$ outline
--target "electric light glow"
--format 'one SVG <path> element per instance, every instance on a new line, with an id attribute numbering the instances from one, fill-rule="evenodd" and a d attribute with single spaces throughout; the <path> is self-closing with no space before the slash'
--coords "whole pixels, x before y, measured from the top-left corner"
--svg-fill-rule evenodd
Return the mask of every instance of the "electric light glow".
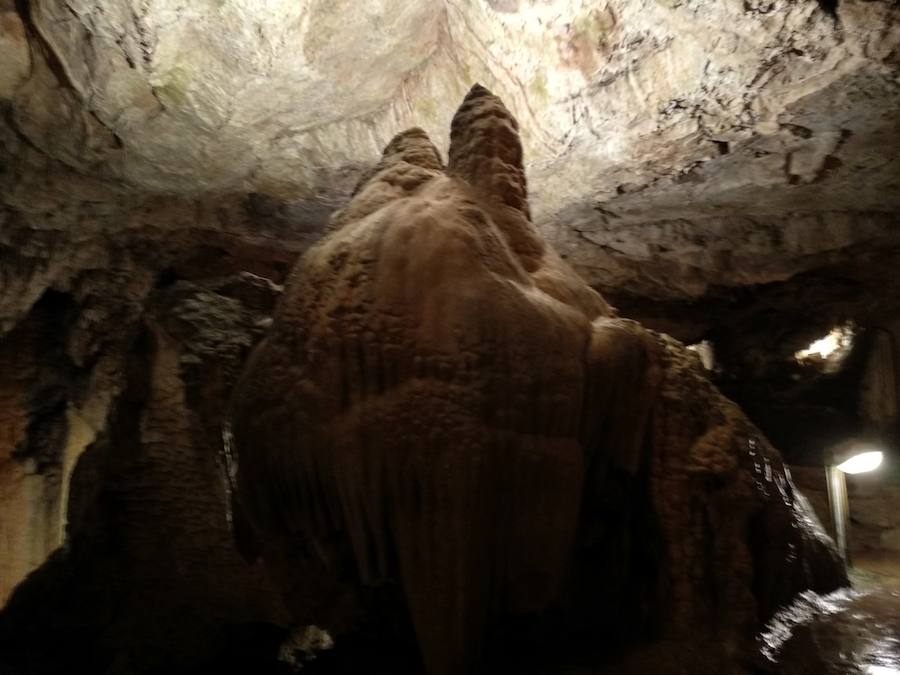
<path id="1" fill-rule="evenodd" d="M 883 459 L 883 452 L 874 450 L 860 453 L 849 458 L 836 467 L 837 469 L 848 474 L 858 474 L 872 471 L 879 467 Z"/>

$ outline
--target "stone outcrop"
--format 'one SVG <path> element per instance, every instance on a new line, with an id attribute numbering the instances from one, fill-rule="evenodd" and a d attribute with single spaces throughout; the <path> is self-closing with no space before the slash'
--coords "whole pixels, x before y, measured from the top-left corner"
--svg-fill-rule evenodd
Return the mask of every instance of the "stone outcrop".
<path id="1" fill-rule="evenodd" d="M 0 526 L 4 542 L 43 545 L 42 556 L 26 560 L 4 557 L 4 581 L 16 585 L 32 568 L 42 565 L 14 590 L 0 618 L 0 669 L 5 673 L 158 673 L 244 665 L 255 671 L 255 661 L 273 660 L 287 616 L 261 568 L 244 563 L 236 550 L 227 516 L 227 484 L 221 446 L 222 415 L 229 391 L 246 354 L 263 330 L 281 288 L 254 275 L 245 273 L 145 288 L 141 316 L 119 316 L 126 339 L 119 343 L 114 324 L 88 322 L 90 314 L 72 303 L 67 314 L 60 314 L 68 296 L 42 300 L 23 326 L 41 327 L 55 342 L 35 340 L 30 351 L 16 353 L 22 375 L 40 371 L 58 398 L 19 382 L 19 393 L 42 396 L 49 408 L 42 416 L 33 402 L 26 412 L 30 427 L 17 448 L 18 456 L 4 463 L 13 470 L 31 467 L 28 479 L 44 488 L 36 494 L 5 493 Z M 101 357 L 60 371 L 60 361 L 73 356 L 78 334 L 98 341 Z M 97 397 L 113 398 L 91 439 L 87 439 L 74 411 L 85 418 Z M 16 332 L 3 341 L 4 351 L 14 347 Z M 57 362 L 50 359 L 49 344 L 58 344 Z M 24 512 L 34 513 L 30 522 L 15 520 Z M 69 494 L 59 494 L 65 473 Z M 80 452 L 76 462 L 69 455 L 74 445 Z M 41 438 L 48 442 L 39 448 L 31 447 Z"/>
<path id="2" fill-rule="evenodd" d="M 0 103 L 0 136 L 5 168 L 0 174 L 0 238 L 7 270 L 0 281 L 0 324 L 7 328 L 48 288 L 64 284 L 119 243 L 194 228 L 261 236 L 228 203 L 251 192 L 282 203 L 294 228 L 307 228 L 316 234 L 397 129 L 420 125 L 445 152 L 444 132 L 457 102 L 476 79 L 500 94 L 523 124 L 535 226 L 583 277 L 636 317 L 690 340 L 719 304 L 732 302 L 735 289 L 782 282 L 821 270 L 819 305 L 833 306 L 848 282 L 895 308 L 893 277 L 883 271 L 896 265 L 899 165 L 888 149 L 898 143 L 900 10 L 889 0 L 718 2 L 634 0 L 525 2 L 369 2 L 361 13 L 346 2 L 186 3 L 179 0 L 50 3 L 0 2 Z M 668 311 L 679 301 L 697 309 L 693 315 Z M 861 319 L 879 308 L 856 307 Z M 854 263 L 869 255 L 876 264 Z"/>
<path id="3" fill-rule="evenodd" d="M 778 454 L 743 415 L 709 383 L 696 358 L 679 344 L 620 318 L 542 239 L 530 221 L 517 123 L 494 95 L 476 84 L 453 119 L 447 169 L 424 132 L 416 128 L 394 137 L 374 173 L 335 217 L 332 233 L 302 257 L 290 276 L 271 330 L 250 358 L 234 393 L 232 432 L 238 468 L 235 509 L 279 583 L 296 620 L 342 631 L 362 608 L 363 589 L 397 580 L 410 611 L 429 674 L 476 672 L 487 634 L 509 617 L 558 611 L 564 619 L 597 610 L 619 617 L 623 638 L 644 634 L 717 644 L 737 659 L 756 626 L 801 589 L 831 590 L 846 580 L 840 563 L 804 500 L 795 491 Z M 646 603 L 643 616 L 628 612 L 630 602 Z"/>
<path id="4" fill-rule="evenodd" d="M 3 645 L 44 644 L 48 626 L 63 626 L 73 654 L 97 653 L 133 667 L 198 663 L 216 651 L 230 622 L 245 620 L 230 610 L 258 593 L 266 596 L 252 616 L 277 624 L 285 615 L 259 570 L 239 563 L 217 512 L 197 517 L 205 549 L 222 555 L 224 595 L 197 581 L 192 628 L 180 623 L 176 598 L 146 625 L 171 623 L 180 640 L 157 639 L 152 648 L 117 645 L 141 603 L 111 609 L 105 597 L 123 594 L 159 565 L 158 585 L 133 597 L 178 596 L 193 571 L 154 558 L 183 545 L 194 562 L 201 557 L 185 535 L 166 548 L 163 527 L 177 528 L 176 508 L 161 505 L 169 455 L 150 437 L 145 464 L 131 439 L 150 405 L 149 391 L 174 409 L 171 422 L 194 467 L 216 472 L 216 429 L 232 377 L 219 375 L 220 364 L 256 340 L 269 303 L 216 281 L 244 270 L 281 284 L 297 258 L 322 236 L 416 186 L 416 170 L 355 214 L 362 196 L 347 200 L 394 160 L 378 155 L 398 128 L 422 128 L 394 148 L 401 157 L 420 148 L 414 164 L 432 172 L 447 154 L 446 130 L 458 101 L 476 79 L 498 92 L 520 121 L 533 229 L 622 314 L 688 342 L 710 339 L 717 355 L 715 379 L 792 459 L 818 461 L 819 437 L 855 431 L 857 404 L 841 392 L 849 377 L 807 387 L 808 372 L 792 367 L 791 355 L 839 323 L 855 320 L 861 334 L 895 324 L 900 315 L 898 278 L 898 140 L 900 8 L 889 0 L 654 1 L 515 0 L 368 2 L 244 2 L 0 0 L 0 372 L 0 601 L 51 554 L 53 559 L 13 596 L 5 625 L 29 626 L 36 643 L 12 637 Z M 597 507 L 627 518 L 575 535 L 604 545 L 584 548 L 581 566 L 600 566 L 622 583 L 596 590 L 629 620 L 599 620 L 590 601 L 581 613 L 568 602 L 569 629 L 604 624 L 610 636 L 660 615 L 648 601 L 625 603 L 623 597 L 656 597 L 655 590 L 629 585 L 627 569 L 637 565 L 641 578 L 657 578 L 658 538 L 634 542 L 627 523 L 654 531 L 629 494 L 650 505 L 648 477 L 613 470 Z M 142 495 L 164 519 L 114 515 L 122 490 L 146 464 L 154 466 Z M 194 474 L 183 484 L 198 509 L 218 509 L 224 496 L 218 477 Z M 147 529 L 138 545 L 140 566 L 108 551 L 106 531 L 129 532 L 131 520 Z M 795 442 L 799 419 L 814 409 L 817 434 Z M 195 292 L 201 297 L 174 327 L 165 317 Z M 64 592 L 73 579 L 99 590 L 83 602 Z M 241 549 L 252 555 L 258 545 L 237 522 Z M 639 551 L 613 565 L 597 550 Z M 509 174 L 508 208 L 514 208 L 521 176 Z M 38 607 L 49 607 L 43 618 L 24 619 Z M 205 346 L 191 357 L 195 330 Z M 556 280 L 533 279 L 545 294 Z M 98 606 L 92 618 L 68 611 Z M 659 361 L 683 359 L 665 347 Z M 233 290 L 249 314 L 231 304 Z M 681 486 L 697 475 L 678 473 Z M 225 324 L 231 337 L 213 336 Z"/>

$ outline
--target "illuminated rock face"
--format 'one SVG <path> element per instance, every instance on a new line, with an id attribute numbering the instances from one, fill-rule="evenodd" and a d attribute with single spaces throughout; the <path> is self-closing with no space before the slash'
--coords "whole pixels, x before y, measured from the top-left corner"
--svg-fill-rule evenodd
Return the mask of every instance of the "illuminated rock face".
<path id="1" fill-rule="evenodd" d="M 246 551 L 261 553 L 282 587 L 297 621 L 348 629 L 364 588 L 398 580 L 407 601 L 427 668 L 433 674 L 473 672 L 481 658 L 485 633 L 511 615 L 561 610 L 563 617 L 622 610 L 639 598 L 646 610 L 623 613 L 624 635 L 654 628 L 666 637 L 719 640 L 732 652 L 781 603 L 803 588 L 830 589 L 845 581 L 841 565 L 783 469 L 780 458 L 735 406 L 712 387 L 694 356 L 678 344 L 622 319 L 550 249 L 531 224 L 517 124 L 497 97 L 476 85 L 453 118 L 448 166 L 421 129 L 397 135 L 348 205 L 333 216 L 330 234 L 295 265 L 270 332 L 250 359 L 234 394 L 233 431 L 238 463 L 236 513 Z"/>
<path id="2" fill-rule="evenodd" d="M 636 304 L 642 318 L 667 313 L 652 303 L 711 297 L 728 301 L 730 289 L 790 280 L 803 272 L 831 268 L 818 283 L 840 293 L 847 278 L 863 287 L 860 296 L 897 297 L 878 270 L 896 267 L 899 158 L 884 150 L 900 143 L 896 111 L 900 8 L 893 2 L 785 0 L 707 2 L 640 0 L 512 2 L 418 0 L 318 1 L 73 0 L 63 3 L 1 1 L 0 10 L 0 105 L 0 155 L 11 169 L 0 173 L 0 245 L 11 248 L 9 274 L 0 279 L 0 331 L 13 325 L 46 289 L 67 283 L 127 242 L 142 241 L 158 248 L 184 231 L 229 232 L 246 241 L 270 237 L 283 244 L 298 229 L 318 235 L 324 222 L 397 129 L 420 125 L 444 152 L 444 133 L 456 104 L 475 80 L 498 92 L 522 122 L 535 225 L 572 267 L 617 305 Z M 288 203 L 293 232 L 263 232 L 234 205 L 250 193 Z M 672 321 L 686 334 L 710 318 L 707 304 L 688 320 Z M 854 265 L 866 253 L 878 264 Z"/>
<path id="3" fill-rule="evenodd" d="M 60 543 L 70 464 L 94 432 L 110 452 L 109 427 L 144 413 L 121 394 L 123 374 L 153 286 L 250 269 L 280 282 L 282 270 L 319 239 L 334 208 L 342 204 L 397 129 L 420 125 L 446 157 L 446 130 L 458 101 L 476 79 L 489 85 L 521 120 L 531 201 L 525 208 L 515 175 L 491 186 L 490 165 L 460 141 L 450 163 L 465 168 L 469 188 L 496 193 L 512 210 L 531 211 L 533 226 L 581 276 L 626 315 L 688 341 L 710 338 L 730 381 L 782 373 L 792 354 L 836 324 L 852 318 L 862 328 L 883 323 L 900 312 L 897 267 L 900 158 L 887 150 L 898 145 L 900 6 L 889 0 L 723 2 L 624 0 L 471 1 L 350 2 L 129 0 L 0 1 L 0 361 L 17 369 L 0 382 L 0 540 L 0 597 Z M 584 597 L 588 624 L 597 621 L 597 607 L 638 607 L 633 597 L 655 598 L 654 609 L 633 612 L 660 618 L 664 607 L 712 606 L 702 593 L 693 594 L 686 560 L 696 560 L 704 537 L 706 493 L 737 471 L 743 481 L 755 467 L 748 442 L 735 441 L 748 471 L 723 463 L 723 474 L 690 469 L 690 433 L 652 471 L 643 431 L 608 431 L 631 441 L 602 441 L 613 418 L 647 430 L 643 415 L 612 415 L 600 396 L 603 428 L 576 434 L 586 456 L 573 568 L 562 588 L 563 606 Z M 516 288 L 532 277 L 527 312 L 554 326 L 543 297 L 556 297 L 563 325 L 589 323 L 592 336 L 602 327 L 634 362 L 614 377 L 613 402 L 632 395 L 655 412 L 666 385 L 691 420 L 719 409 L 718 395 L 690 404 L 702 380 L 652 380 L 658 342 L 630 323 L 598 320 L 551 277 L 561 273 L 548 251 L 531 271 L 527 240 L 510 258 L 526 271 L 512 276 Z M 14 345 L 48 298 L 70 296 L 73 320 L 57 332 L 65 357 L 35 379 L 34 368 L 48 353 Z M 178 499 L 162 508 L 172 519 L 121 520 L 122 529 L 141 539 L 147 562 L 124 576 L 129 583 L 149 569 L 182 574 L 168 556 L 168 523 L 182 523 Z M 211 467 L 225 385 L 197 413 L 192 393 L 159 399 L 209 426 L 195 452 Z M 355 200 L 334 225 L 352 224 L 423 177 L 414 172 Z M 809 424 L 809 410 L 789 403 L 781 414 L 803 420 L 804 442 L 820 449 L 808 426 L 825 436 L 848 431 L 830 408 Z M 178 495 L 208 490 L 198 510 L 218 508 L 218 476 L 180 484 Z M 144 475 L 131 456 L 99 487 L 118 496 L 123 477 Z M 774 435 L 771 390 L 764 389 L 750 415 Z M 160 452 L 151 501 L 170 498 L 166 453 Z M 425 172 L 436 170 L 426 143 L 418 149 L 393 148 Z M 511 384 L 480 394 L 492 409 L 511 408 Z M 517 230 L 480 197 L 473 201 L 498 231 Z M 216 523 L 214 541 L 230 546 L 217 511 L 188 519 Z M 668 503 L 665 480 L 700 497 Z M 50 462 L 31 462 L 37 439 L 49 440 Z M 789 508 L 771 507 L 788 532 L 799 532 Z M 747 516 L 761 542 L 770 518 Z M 49 400 L 34 385 L 44 378 L 60 386 Z M 569 375 L 535 374 L 535 381 L 555 386 Z M 155 370 L 174 389 L 175 365 Z M 676 522 L 693 524 L 691 538 L 677 534 Z M 441 188 L 438 174 L 420 192 L 439 193 Z M 781 435 L 778 447 L 796 451 L 794 439 Z M 177 594 L 181 587 L 167 576 L 159 585 Z M 749 617 L 747 594 L 732 606 Z M 772 567 L 780 569 L 781 545 L 772 548 Z M 257 588 L 229 578 L 221 586 Z M 45 416 L 38 405 L 60 404 Z M 128 496 L 143 505 L 147 491 Z M 47 593 L 31 606 L 47 607 Z"/>
<path id="4" fill-rule="evenodd" d="M 75 384 L 67 379 L 71 365 L 65 352 L 63 326 L 70 314 L 64 304 L 50 300 L 41 303 L 30 316 L 0 341 L 0 369 L 5 374 L 0 385 L 0 537 L 0 607 L 4 604 L 15 586 L 48 558 L 64 541 L 68 484 L 77 459 L 93 438 L 93 431 L 74 406 L 66 406 Z"/>

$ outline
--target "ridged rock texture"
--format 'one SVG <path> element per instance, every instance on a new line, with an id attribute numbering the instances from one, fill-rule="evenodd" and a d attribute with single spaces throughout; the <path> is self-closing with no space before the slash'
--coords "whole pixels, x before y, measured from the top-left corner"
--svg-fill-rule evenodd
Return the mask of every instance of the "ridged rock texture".
<path id="1" fill-rule="evenodd" d="M 278 595 L 259 566 L 248 566 L 237 553 L 227 515 L 227 489 L 220 455 L 224 404 L 247 350 L 263 331 L 280 288 L 251 274 L 245 273 L 141 289 L 146 293 L 141 320 L 119 317 L 124 331 L 71 321 L 78 314 L 70 297 L 61 293 L 42 300 L 21 327 L 28 327 L 30 348 L 9 352 L 23 341 L 6 340 L 4 359 L 12 360 L 28 387 L 21 390 L 45 403 L 23 437 L 41 447 L 20 446 L 18 450 L 27 458 L 23 489 L 39 490 L 40 499 L 4 503 L 2 526 L 17 536 L 11 541 L 4 536 L 3 578 L 6 593 L 32 569 L 44 563 L 12 593 L 0 618 L 0 673 L 161 673 L 208 667 L 221 659 L 220 667 L 245 665 L 253 673 L 255 658 L 267 659 L 275 653 L 282 633 L 275 626 L 289 620 Z M 84 347 L 89 336 L 121 361 L 72 364 L 75 344 Z M 102 431 L 94 439 L 82 437 L 97 419 L 73 420 L 72 409 L 99 410 L 116 400 Z M 28 405 L 3 399 L 4 420 Z M 20 561 L 29 543 L 44 556 Z M 17 503 L 31 509 L 28 519 L 12 508 Z M 21 465 L 11 458 L 2 465 L 13 469 Z"/>
<path id="2" fill-rule="evenodd" d="M 717 359 L 709 376 L 794 463 L 817 465 L 835 440 L 875 430 L 887 448 L 900 447 L 900 274 L 900 159 L 900 6 L 890 0 L 365 0 L 0 0 L 0 604 L 0 672 L 180 672 L 270 651 L 289 615 L 264 572 L 237 557 L 221 507 L 228 499 L 219 458 L 221 426 L 234 379 L 272 314 L 274 299 L 298 258 L 329 231 L 342 232 L 411 191 L 437 189 L 445 156 L 470 189 L 503 193 L 488 220 L 511 242 L 526 282 L 592 325 L 595 297 L 559 267 L 545 242 L 622 315 L 688 343 L 709 339 Z M 531 654 L 531 635 L 554 635 L 558 643 L 603 624 L 611 637 L 657 622 L 656 590 L 626 581 L 659 576 L 659 511 L 708 529 L 703 518 L 650 485 L 648 459 L 625 442 L 623 465 L 605 478 L 593 458 L 584 485 L 605 481 L 600 495 L 585 489 L 580 502 L 608 515 L 574 533 L 578 554 L 562 594 L 568 620 L 498 631 L 485 647 L 519 638 L 518 654 Z M 339 626 L 366 625 L 345 639 L 379 653 L 401 653 L 378 625 L 409 647 L 411 628 L 396 584 L 357 589 L 356 552 L 341 550 Z M 605 310 L 610 342 L 623 350 L 617 377 L 638 379 L 610 396 L 610 406 L 637 406 L 645 387 L 663 401 L 669 381 L 653 369 L 692 358 Z M 450 154 L 447 132 L 458 104 L 477 80 L 499 95 L 519 122 L 524 161 L 516 157 L 512 120 L 495 148 L 476 141 L 495 122 L 466 118 Z M 842 369 L 829 374 L 795 363 L 792 354 L 846 321 L 855 324 L 855 344 Z M 686 469 L 674 448 L 668 457 L 676 480 L 719 486 L 717 474 Z M 243 553 L 255 556 L 261 543 L 239 516 L 233 524 Z M 560 378 L 543 351 L 524 381 Z M 413 166 L 393 184 L 374 179 L 403 159 Z M 360 552 L 371 581 L 391 562 Z M 699 375 L 681 404 L 706 396 L 707 381 Z M 754 589 L 760 610 L 782 591 Z M 598 614 L 597 594 L 623 612 Z M 586 594 L 590 579 L 620 578 Z M 530 210 L 531 235 L 515 235 Z M 422 129 L 402 136 L 382 155 L 397 130 Z M 697 403 L 690 416 L 719 409 Z"/>
<path id="3" fill-rule="evenodd" d="M 5 162 L 0 177 L 0 230 L 5 266 L 0 282 L 0 326 L 9 327 L 49 288 L 66 287 L 83 270 L 100 265 L 137 240 L 157 245 L 192 230 L 244 241 L 272 240 L 295 252 L 313 240 L 396 130 L 419 125 L 445 150 L 445 132 L 453 110 L 475 80 L 497 92 L 522 122 L 535 226 L 585 279 L 635 316 L 692 341 L 720 321 L 721 310 L 746 299 L 740 288 L 789 283 L 795 292 L 811 286 L 816 311 L 804 316 L 815 334 L 848 310 L 865 319 L 896 305 L 895 275 L 886 273 L 897 261 L 900 160 L 890 150 L 900 142 L 900 7 L 887 0 L 730 0 L 704 3 L 697 0 L 477 0 L 366 1 L 364 9 L 350 1 L 134 0 L 0 1 L 0 6 L 0 142 Z M 278 204 L 286 229 L 244 218 L 249 195 Z M 795 349 L 806 337 L 787 330 L 766 340 L 776 348 Z M 140 264 L 156 267 L 152 255 Z"/>
<path id="4" fill-rule="evenodd" d="M 653 635 L 715 645 L 712 652 L 741 657 L 755 628 L 800 590 L 831 591 L 845 581 L 842 565 L 802 497 L 796 493 L 778 454 L 736 407 L 710 385 L 697 359 L 681 345 L 621 318 L 545 243 L 530 222 L 518 125 L 497 97 L 476 84 L 453 119 L 447 169 L 423 131 L 413 128 L 391 141 L 377 170 L 335 218 L 334 231 L 304 255 L 291 274 L 270 331 L 252 355 L 235 389 L 231 417 L 237 465 L 236 517 L 248 525 L 254 549 L 272 567 L 296 621 L 344 631 L 355 601 L 362 612 L 364 588 L 398 582 L 406 599 L 428 674 L 478 673 L 487 634 L 506 618 L 557 610 L 562 622 L 591 609 L 619 617 L 621 636 Z M 627 607 L 633 602 L 646 603 L 643 616 Z M 610 641 L 602 631 L 592 641 Z"/>

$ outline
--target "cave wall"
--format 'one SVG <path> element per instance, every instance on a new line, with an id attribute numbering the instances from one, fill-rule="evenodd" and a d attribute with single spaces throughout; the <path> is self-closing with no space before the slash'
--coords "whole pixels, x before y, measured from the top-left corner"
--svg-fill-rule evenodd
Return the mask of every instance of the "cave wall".
<path id="1" fill-rule="evenodd" d="M 897 359 L 897 323 L 893 322 L 871 330 L 859 346 L 859 358 L 847 364 L 851 372 L 850 381 L 842 386 L 850 394 L 843 399 L 843 414 L 849 418 L 855 412 L 854 422 L 844 429 L 842 435 L 833 434 L 822 439 L 818 456 L 826 457 L 828 451 L 849 441 L 857 443 L 859 449 L 878 449 L 884 453 L 883 464 L 870 474 L 846 475 L 850 508 L 851 529 L 849 541 L 850 553 L 864 560 L 895 557 L 900 549 L 900 456 L 897 449 L 900 444 L 900 419 L 897 408 L 900 377 Z M 791 469 L 797 481 L 809 498 L 822 523 L 833 533 L 833 524 L 828 500 L 824 470 L 809 466 L 796 466 Z M 811 457 L 798 447 L 797 457 Z M 842 411 L 832 409 L 832 415 Z"/>
<path id="2" fill-rule="evenodd" d="M 96 562 L 96 534 L 108 527 L 121 491 L 95 491 L 102 477 L 134 487 L 134 470 L 149 468 L 146 501 L 176 499 L 164 491 L 168 443 L 187 454 L 183 470 L 205 509 L 220 505 L 223 489 L 213 477 L 216 409 L 226 383 L 214 395 L 189 379 L 218 370 L 219 356 L 184 362 L 186 337 L 153 313 L 178 283 L 201 283 L 247 270 L 280 284 L 294 260 L 320 238 L 331 212 L 343 203 L 390 136 L 403 126 L 421 124 L 444 150 L 445 128 L 459 97 L 477 79 L 498 91 L 521 120 L 535 227 L 592 286 L 601 290 L 624 314 L 688 342 L 712 338 L 730 372 L 751 385 L 716 380 L 793 459 L 813 456 L 780 435 L 770 405 L 782 395 L 793 406 L 793 384 L 771 377 L 798 350 L 839 322 L 853 319 L 864 330 L 887 325 L 897 335 L 900 167 L 891 147 L 898 143 L 900 8 L 891 1 L 658 2 L 623 0 L 600 3 L 449 2 L 369 3 L 361 14 L 347 4 L 269 2 L 263 15 L 249 3 L 0 2 L 0 364 L 0 475 L 0 599 L 49 556 L 76 574 Z M 222 578 L 234 579 L 235 594 L 224 599 L 206 584 L 197 582 L 198 615 L 225 617 L 263 582 L 228 553 Z M 138 570 L 152 569 L 151 537 L 124 532 L 134 548 L 124 560 L 103 552 L 105 570 L 127 588 Z M 147 415 L 150 432 L 136 445 L 110 441 L 115 429 L 135 427 L 151 397 L 177 411 L 172 420 Z M 183 584 L 197 569 L 160 569 L 156 589 Z M 858 428 L 857 394 L 840 414 L 850 420 L 837 434 Z M 225 546 L 225 529 L 210 516 L 213 551 Z M 177 509 L 159 507 L 174 531 L 180 531 Z M 243 351 L 259 332 L 243 327 L 238 342 Z M 75 556 L 55 554 L 66 533 Z M 346 59 L 350 46 L 366 49 L 367 59 Z M 129 374 L 130 362 L 142 363 L 152 376 Z M 283 616 L 264 601 L 256 617 Z M 230 295 L 212 283 L 213 305 Z M 888 406 L 886 397 L 867 395 L 873 408 Z M 198 432 L 197 416 L 212 426 Z"/>
<path id="3" fill-rule="evenodd" d="M 5 159 L 0 177 L 2 241 L 6 265 L 0 316 L 5 331 L 49 287 L 62 285 L 124 241 L 182 236 L 192 230 L 259 241 L 284 234 L 251 226 L 233 204 L 254 193 L 275 203 L 288 217 L 289 240 L 313 241 L 397 128 L 420 125 L 446 149 L 445 127 L 457 101 L 476 80 L 501 94 L 523 124 L 535 221 L 542 233 L 590 283 L 645 322 L 681 303 L 697 307 L 696 316 L 668 328 L 685 341 L 696 324 L 716 323 L 720 305 L 742 300 L 741 289 L 788 283 L 799 275 L 826 270 L 816 281 L 825 299 L 851 291 L 857 299 L 898 296 L 886 268 L 897 256 L 898 159 L 883 150 L 898 142 L 898 20 L 896 2 L 847 0 L 830 8 L 814 0 L 715 3 L 620 0 L 598 3 L 557 0 L 539 5 L 441 2 L 370 3 L 357 18 L 346 3 L 309 5 L 272 1 L 263 13 L 244 3 L 129 2 L 21 3 L 3 0 L 0 48 L 4 63 L 0 135 Z M 350 57 L 364 46 L 368 59 Z"/>
<path id="4" fill-rule="evenodd" d="M 453 118 L 448 165 L 420 128 L 400 132 L 385 148 L 383 158 L 332 221 L 329 235 L 306 253 L 293 270 L 267 336 L 248 361 L 234 393 L 232 426 L 237 467 L 236 507 L 247 521 L 297 623 L 316 622 L 342 634 L 364 588 L 397 583 L 408 605 L 427 673 L 478 672 L 489 635 L 512 616 L 541 617 L 556 609 L 561 626 L 593 609 L 620 622 L 611 632 L 602 617 L 586 630 L 587 643 L 614 650 L 642 639 L 701 645 L 715 655 L 740 661 L 756 628 L 800 591 L 829 592 L 846 582 L 842 563 L 793 485 L 779 454 L 738 408 L 715 389 L 695 356 L 676 341 L 623 319 L 548 246 L 531 223 L 517 123 L 497 96 L 475 84 Z M 580 552 L 593 561 L 573 574 Z M 536 651 L 556 642 L 539 640 Z"/>
<path id="5" fill-rule="evenodd" d="M 76 397 L 77 380 L 76 369 L 66 351 L 64 326 L 73 316 L 71 299 L 59 294 L 50 294 L 34 308 L 33 312 L 0 342 L 0 360 L 7 375 L 3 383 L 3 449 L 0 470 L 3 474 L 2 491 L 3 508 L 0 514 L 0 541 L 3 547 L 0 557 L 0 595 L 4 602 L 16 584 L 37 567 L 64 542 L 68 497 L 68 487 L 72 471 L 81 453 L 93 438 L 93 430 L 70 402 Z"/>
<path id="6" fill-rule="evenodd" d="M 52 512 L 36 523 L 9 521 L 24 509 L 43 508 L 47 499 L 35 503 L 30 495 L 15 492 L 4 505 L 4 527 L 21 527 L 21 540 L 33 544 L 49 528 L 52 542 L 25 564 L 18 564 L 5 578 L 11 587 L 35 570 L 12 594 L 0 622 L 0 665 L 32 672 L 173 672 L 202 665 L 234 649 L 234 658 L 252 659 L 256 638 L 275 653 L 279 634 L 257 638 L 252 626 L 284 624 L 285 616 L 279 598 L 258 566 L 251 566 L 238 556 L 227 515 L 227 484 L 221 451 L 222 414 L 235 370 L 262 329 L 280 288 L 250 273 L 198 283 L 182 281 L 148 291 L 145 312 L 128 327 L 129 338 L 119 346 L 116 400 L 94 439 L 70 420 L 60 441 L 56 485 L 71 461 L 64 456 L 74 437 L 84 442 L 69 484 L 66 517 L 60 520 L 57 506 L 63 492 L 57 487 Z M 33 464 L 37 460 L 27 455 L 9 461 L 16 468 Z M 44 647 L 49 635 L 57 644 L 53 651 Z M 45 353 L 37 353 L 38 362 L 49 368 Z M 77 406 L 77 396 L 66 405 Z"/>
<path id="7" fill-rule="evenodd" d="M 882 471 L 867 475 L 847 476 L 847 483 L 851 525 L 848 541 L 851 558 L 865 563 L 882 559 L 895 559 L 900 551 L 900 480 L 897 476 L 897 468 L 895 464 Z M 827 494 L 825 471 L 819 467 L 791 467 L 795 481 L 809 499 L 820 521 L 830 534 L 834 536 L 834 526 Z"/>
<path id="8" fill-rule="evenodd" d="M 897 344 L 892 321 L 873 320 L 872 326 L 854 326 L 851 346 L 848 353 L 809 361 L 799 361 L 792 352 L 754 343 L 744 338 L 723 342 L 732 349 L 718 350 L 715 371 L 711 374 L 718 386 L 745 409 L 794 464 L 819 467 L 829 462 L 829 454 L 850 443 L 882 450 L 886 456 L 886 475 L 895 480 L 900 442 L 900 419 L 897 414 Z"/>

